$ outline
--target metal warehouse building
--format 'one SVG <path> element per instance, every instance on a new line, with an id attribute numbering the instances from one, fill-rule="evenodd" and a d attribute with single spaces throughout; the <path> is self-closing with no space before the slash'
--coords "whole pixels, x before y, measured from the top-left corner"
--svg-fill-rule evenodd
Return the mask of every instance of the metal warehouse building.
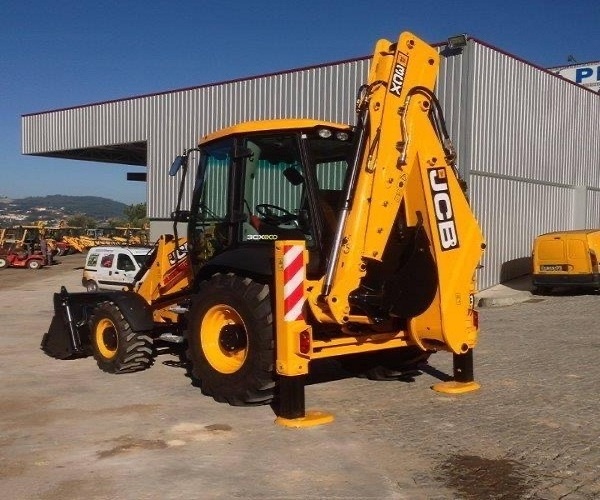
<path id="1" fill-rule="evenodd" d="M 479 276 L 479 288 L 486 288 L 506 279 L 528 272 L 532 240 L 535 235 L 553 230 L 600 226 L 600 97 L 595 93 L 470 37 L 464 47 L 457 49 L 440 46 L 443 57 L 437 88 L 450 133 L 458 152 L 459 169 L 469 186 L 471 203 L 484 231 L 488 247 Z M 172 159 L 186 147 L 194 145 L 200 136 L 241 121 L 260 119 L 298 117 L 354 123 L 355 92 L 367 78 L 370 58 L 361 58 L 280 73 L 22 116 L 22 150 L 23 154 L 147 166 L 147 199 L 152 238 L 172 230 L 168 217 L 175 205 L 178 182 L 168 177 L 167 172 Z M 191 187 L 184 202 L 189 202 Z"/>

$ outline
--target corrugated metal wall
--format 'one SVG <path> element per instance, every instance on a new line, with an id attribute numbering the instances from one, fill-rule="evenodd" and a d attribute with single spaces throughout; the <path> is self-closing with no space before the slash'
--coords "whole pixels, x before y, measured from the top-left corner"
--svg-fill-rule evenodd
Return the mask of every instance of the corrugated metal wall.
<path id="1" fill-rule="evenodd" d="M 596 188 L 588 188 L 586 191 L 586 202 L 585 206 L 586 210 L 585 218 L 586 222 L 585 227 L 592 228 L 600 228 L 600 189 Z"/>
<path id="2" fill-rule="evenodd" d="M 310 118 L 353 123 L 355 95 L 360 84 L 367 78 L 369 59 L 354 61 L 205 87 L 162 95 L 155 97 L 154 112 L 157 116 L 152 125 L 148 152 L 149 180 L 149 206 L 150 216 L 156 218 L 167 218 L 175 203 L 178 180 L 167 179 L 167 169 L 175 155 L 181 152 L 183 148 L 195 145 L 200 136 L 242 121 L 276 118 Z M 184 200 L 184 206 L 188 204 L 191 194 L 191 188 Z"/>
<path id="3" fill-rule="evenodd" d="M 463 92 L 467 97 L 461 115 L 463 123 L 459 139 L 470 146 L 461 150 L 460 163 L 468 171 L 472 204 L 486 235 L 488 248 L 479 277 L 479 286 L 484 288 L 509 278 L 530 272 L 530 257 L 533 238 L 538 234 L 555 230 L 600 226 L 599 180 L 600 170 L 600 97 L 522 61 L 474 41 L 470 41 L 467 51 L 469 66 Z"/>
<path id="4" fill-rule="evenodd" d="M 469 184 L 469 194 L 487 239 L 488 248 L 479 277 L 479 288 L 486 288 L 502 280 L 528 271 L 532 239 L 537 234 L 551 230 L 600 225 L 600 97 L 475 40 L 470 40 L 462 53 L 442 59 L 437 91 L 444 110 L 449 131 L 457 149 L 459 170 Z M 175 204 L 178 180 L 167 177 L 168 166 L 176 154 L 195 144 L 200 136 L 240 121 L 268 118 L 302 117 L 354 123 L 355 90 L 366 80 L 370 60 L 366 58 L 279 74 L 23 117 L 23 153 L 32 154 L 130 142 L 148 141 L 148 206 L 155 237 L 171 225 L 159 221 L 168 217 Z M 189 203 L 190 192 L 183 204 Z"/>
<path id="5" fill-rule="evenodd" d="M 145 141 L 148 136 L 148 130 L 153 110 L 151 103 L 152 96 L 131 99 L 50 112 L 24 116 L 22 120 L 22 150 L 24 154 L 34 154 L 127 143 Z"/>

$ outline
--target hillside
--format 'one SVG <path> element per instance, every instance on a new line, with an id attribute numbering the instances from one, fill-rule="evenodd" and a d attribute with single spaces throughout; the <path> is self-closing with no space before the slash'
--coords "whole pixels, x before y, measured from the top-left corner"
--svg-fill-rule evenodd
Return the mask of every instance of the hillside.
<path id="1" fill-rule="evenodd" d="M 10 210 L 25 213 L 29 211 L 37 211 L 44 209 L 54 212 L 60 212 L 66 215 L 70 215 L 83 214 L 98 219 L 105 219 L 122 217 L 126 204 L 105 198 L 92 196 L 80 196 L 51 195 L 42 197 L 29 197 L 10 200 Z"/>

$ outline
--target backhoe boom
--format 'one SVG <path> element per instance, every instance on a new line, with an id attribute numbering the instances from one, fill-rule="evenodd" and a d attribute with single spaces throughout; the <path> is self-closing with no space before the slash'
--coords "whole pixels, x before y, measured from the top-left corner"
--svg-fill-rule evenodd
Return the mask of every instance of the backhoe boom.
<path id="1" fill-rule="evenodd" d="M 410 33 L 403 33 L 396 44 L 383 39 L 377 43 L 369 77 L 357 104 L 359 140 L 354 165 L 356 171 L 351 174 L 327 271 L 321 286 L 310 286 L 309 304 L 320 321 L 341 324 L 374 324 L 388 317 L 406 318 L 412 339 L 423 348 L 434 345 L 445 346 L 456 353 L 463 353 L 475 344 L 476 329 L 472 317 L 473 276 L 483 248 L 483 238 L 469 207 L 454 166 L 454 153 L 449 143 L 434 92 L 440 57 L 436 50 Z"/>

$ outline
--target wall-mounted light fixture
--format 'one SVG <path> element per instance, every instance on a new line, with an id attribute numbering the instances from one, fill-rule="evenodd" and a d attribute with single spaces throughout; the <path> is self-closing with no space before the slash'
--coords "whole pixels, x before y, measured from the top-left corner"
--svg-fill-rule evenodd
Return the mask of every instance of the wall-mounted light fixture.
<path id="1" fill-rule="evenodd" d="M 447 47 L 450 49 L 456 49 L 464 47 L 467 45 L 467 39 L 468 39 L 466 34 L 458 34 L 460 35 L 455 35 L 448 38 L 447 41 Z"/>

